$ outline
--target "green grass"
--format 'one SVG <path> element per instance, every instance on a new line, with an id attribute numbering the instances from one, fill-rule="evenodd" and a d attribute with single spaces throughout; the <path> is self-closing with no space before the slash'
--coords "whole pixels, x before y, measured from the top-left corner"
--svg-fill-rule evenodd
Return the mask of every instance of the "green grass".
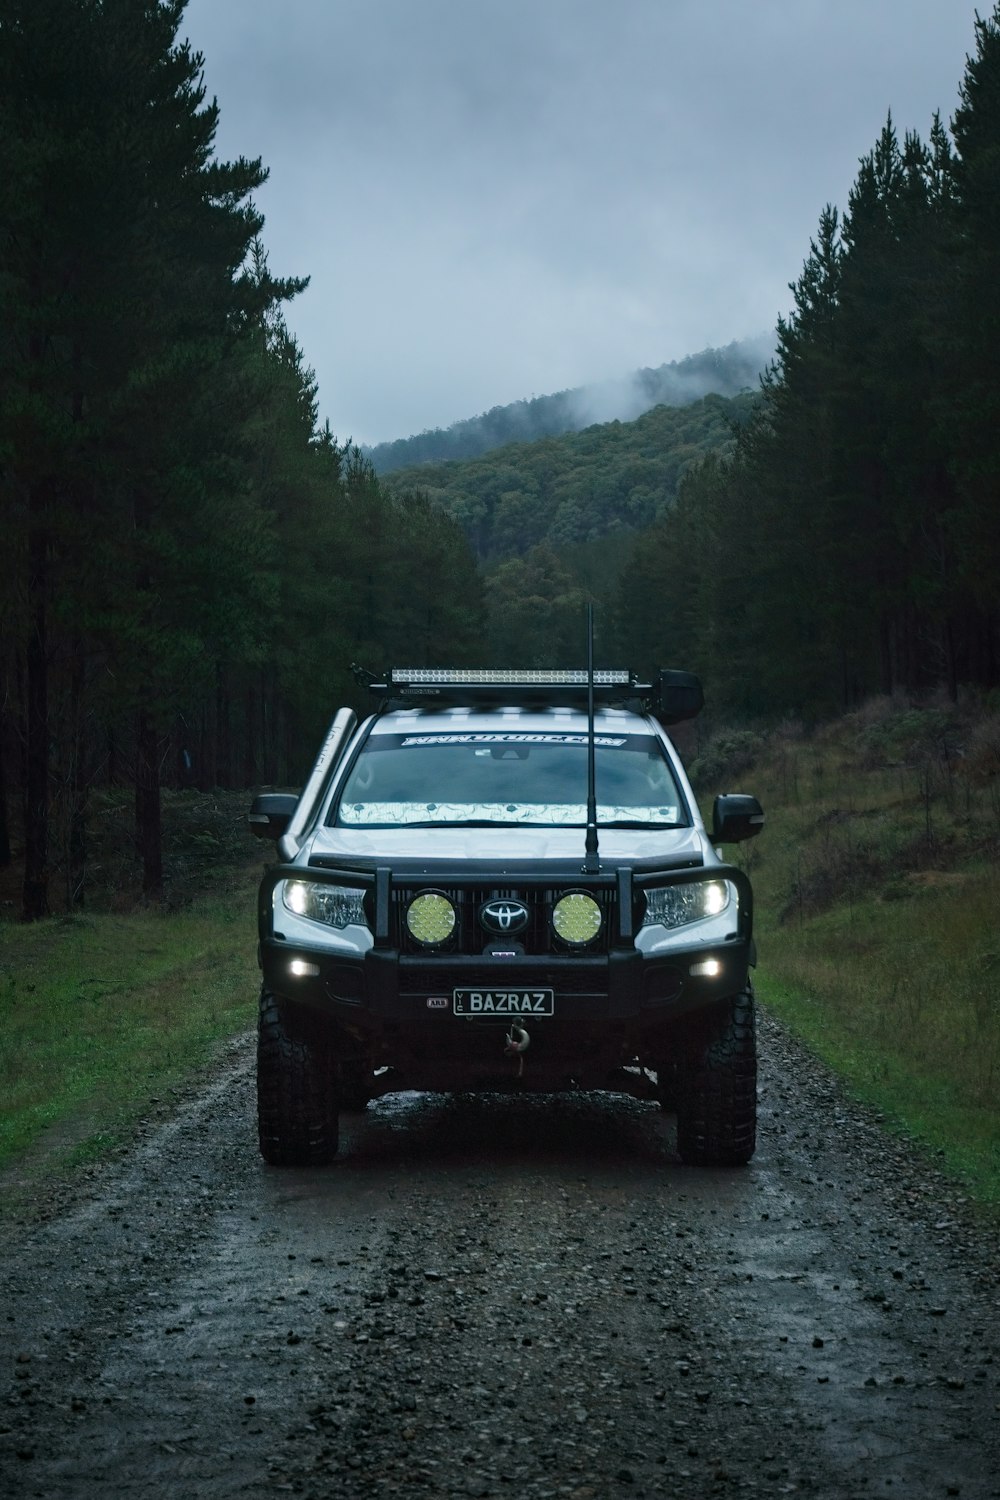
<path id="1" fill-rule="evenodd" d="M 768 822 L 759 842 L 732 853 L 747 866 L 755 886 L 761 1000 L 843 1076 L 855 1094 L 883 1111 L 894 1128 L 925 1146 L 982 1205 L 1000 1210 L 1000 928 L 1000 857 L 995 779 L 955 754 L 953 740 L 975 744 L 976 724 L 956 711 L 925 713 L 883 702 L 810 738 L 777 733 L 760 750 L 756 765 L 739 779 L 764 802 Z"/>
<path id="2" fill-rule="evenodd" d="M 1000 1136 L 995 1105 L 973 1103 L 943 1066 L 928 1067 L 897 1050 L 878 1046 L 858 1029 L 859 1012 L 845 1013 L 826 1006 L 827 996 L 819 994 L 815 985 L 808 991 L 783 981 L 768 967 L 758 973 L 758 992 L 763 1003 L 844 1079 L 853 1096 L 883 1112 L 891 1129 L 913 1140 L 937 1158 L 936 1165 L 950 1174 L 977 1202 L 995 1212 L 1000 1211 Z"/>
<path id="3" fill-rule="evenodd" d="M 156 911 L 54 918 L 29 926 L 3 925 L 0 941 L 0 1164 L 35 1154 L 49 1163 L 71 1163 L 106 1149 L 147 1108 L 151 1100 L 210 1058 L 220 1041 L 253 1024 L 258 983 L 253 887 L 248 876 L 235 891 L 199 901 L 182 912 L 164 915 Z"/>

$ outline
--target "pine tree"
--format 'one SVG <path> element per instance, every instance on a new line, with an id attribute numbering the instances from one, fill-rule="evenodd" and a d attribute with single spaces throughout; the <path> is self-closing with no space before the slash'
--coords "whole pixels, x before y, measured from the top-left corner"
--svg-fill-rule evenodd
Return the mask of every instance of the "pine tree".
<path id="1" fill-rule="evenodd" d="M 1000 641 L 997 636 L 1000 593 L 1000 514 L 996 505 L 1000 486 L 1000 4 L 988 18 L 975 18 L 975 54 L 969 57 L 952 126 L 956 152 L 952 168 L 957 241 L 955 304 L 956 378 L 950 415 L 960 499 L 954 535 L 962 582 L 979 613 L 980 626 L 973 656 L 979 679 L 994 683 L 1000 678 Z"/>
<path id="2" fill-rule="evenodd" d="M 37 917 L 46 911 L 51 670 L 68 650 L 60 616 L 71 615 L 85 657 L 68 671 L 86 674 L 86 653 L 113 666 L 120 702 L 130 704 L 137 724 L 137 819 L 148 893 L 160 887 L 158 785 L 162 739 L 181 683 L 210 645 L 247 633 L 261 521 L 247 501 L 233 450 L 257 392 L 247 387 L 244 342 L 271 306 L 303 285 L 255 277 L 245 262 L 262 223 L 249 197 L 267 175 L 258 161 L 218 162 L 211 156 L 219 110 L 205 99 L 201 58 L 176 37 L 186 0 L 0 0 L 0 128 L 10 151 L 0 191 L 0 295 L 8 336 L 0 354 L 0 450 L 4 455 L 4 511 L 15 520 L 14 551 L 22 556 L 27 754 L 25 916 Z"/>

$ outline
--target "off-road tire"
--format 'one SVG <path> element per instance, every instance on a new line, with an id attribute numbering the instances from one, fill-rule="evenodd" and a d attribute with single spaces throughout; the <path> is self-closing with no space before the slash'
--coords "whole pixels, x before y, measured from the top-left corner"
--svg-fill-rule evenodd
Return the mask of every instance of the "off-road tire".
<path id="1" fill-rule="evenodd" d="M 293 1007 L 265 989 L 260 998 L 257 1059 L 257 1085 L 259 1148 L 264 1160 L 275 1166 L 322 1165 L 337 1155 L 339 1132 L 336 1068 L 328 1049 L 303 1017 L 296 1014 Z"/>
<path id="2" fill-rule="evenodd" d="M 707 1023 L 692 1023 L 678 1074 L 677 1107 L 677 1140 L 679 1155 L 686 1164 L 709 1166 L 741 1166 L 752 1158 L 756 1144 L 756 1044 L 755 1005 L 752 987 L 726 1001 Z"/>
<path id="3" fill-rule="evenodd" d="M 676 1059 L 658 1063 L 655 1071 L 657 1075 L 656 1097 L 662 1111 L 669 1113 L 675 1112 L 677 1107 L 678 1087 L 678 1069 Z"/>
<path id="4" fill-rule="evenodd" d="M 355 1062 L 342 1062 L 340 1070 L 340 1109 L 353 1113 L 360 1113 L 365 1111 L 372 1096 L 366 1084 L 366 1077 L 370 1075 L 370 1070 L 366 1070 L 365 1065 Z"/>

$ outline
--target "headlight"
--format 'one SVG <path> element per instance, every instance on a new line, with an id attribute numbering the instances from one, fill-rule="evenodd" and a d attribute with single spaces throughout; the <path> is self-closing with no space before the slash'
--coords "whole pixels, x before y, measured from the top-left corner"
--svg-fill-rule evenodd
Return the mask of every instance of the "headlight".
<path id="1" fill-rule="evenodd" d="M 601 930 L 602 916 L 600 906 L 593 898 L 581 892 L 567 894 L 557 902 L 552 912 L 552 921 L 555 931 L 563 941 L 576 946 L 582 946 L 593 940 Z"/>
<path id="2" fill-rule="evenodd" d="M 287 909 L 297 915 L 338 928 L 354 924 L 365 926 L 367 922 L 363 906 L 364 890 L 317 883 L 286 881 L 282 887 L 282 900 Z"/>
<path id="3" fill-rule="evenodd" d="M 426 892 L 419 895 L 410 903 L 406 913 L 406 925 L 413 939 L 424 946 L 437 946 L 447 941 L 451 935 L 456 923 L 456 912 L 448 897 L 436 892 Z"/>
<path id="4" fill-rule="evenodd" d="M 671 928 L 701 921 L 722 914 L 731 902 L 731 891 L 728 882 L 713 881 L 674 885 L 646 890 L 646 910 L 643 925 L 660 925 Z"/>

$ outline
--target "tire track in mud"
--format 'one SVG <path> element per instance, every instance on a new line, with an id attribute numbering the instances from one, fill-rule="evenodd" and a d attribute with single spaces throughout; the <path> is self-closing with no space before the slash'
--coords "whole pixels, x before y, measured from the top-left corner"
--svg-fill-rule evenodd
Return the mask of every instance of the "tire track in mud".
<path id="1" fill-rule="evenodd" d="M 760 1150 L 749 1169 L 707 1173 L 678 1163 L 672 1119 L 651 1106 L 603 1094 L 542 1098 L 391 1096 L 344 1122 L 342 1157 L 323 1171 L 274 1171 L 258 1160 L 253 1130 L 252 1043 L 247 1038 L 206 1085 L 37 1222 L 7 1226 L 1 1238 L 0 1493 L 53 1497 L 334 1495 L 679 1496 L 804 1493 L 826 1496 L 997 1496 L 1000 1306 L 993 1238 L 970 1222 L 956 1192 L 845 1100 L 827 1073 L 765 1017 L 762 1030 Z"/>

